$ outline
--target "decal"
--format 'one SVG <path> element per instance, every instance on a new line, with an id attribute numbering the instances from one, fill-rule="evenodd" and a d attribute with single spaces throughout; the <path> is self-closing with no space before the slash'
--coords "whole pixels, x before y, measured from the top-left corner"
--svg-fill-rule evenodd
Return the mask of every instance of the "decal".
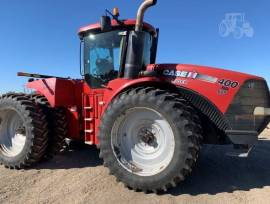
<path id="1" fill-rule="evenodd" d="M 200 74 L 199 74 L 196 79 L 208 82 L 213 83 L 217 83 L 218 82 L 218 78 L 206 75 Z"/>
<path id="2" fill-rule="evenodd" d="M 218 83 L 225 87 L 231 88 L 235 88 L 239 86 L 239 82 L 230 80 L 222 79 L 218 81 Z"/>
<path id="3" fill-rule="evenodd" d="M 164 76 L 178 77 L 187 78 L 191 78 L 195 79 L 197 77 L 198 73 L 194 72 L 183 71 L 175 70 L 164 70 L 163 73 Z"/>
<path id="4" fill-rule="evenodd" d="M 226 87 L 223 86 L 222 88 L 218 90 L 218 95 L 224 95 L 228 94 L 229 89 L 230 88 Z"/>
<path id="5" fill-rule="evenodd" d="M 186 80 L 179 80 L 177 79 L 171 82 L 174 84 L 187 85 L 188 83 L 188 81 Z"/>
<path id="6" fill-rule="evenodd" d="M 167 69 L 163 71 L 163 75 L 165 76 L 174 77 L 179 77 L 184 78 L 195 79 L 212 83 L 216 83 L 218 82 L 218 78 L 212 76 L 201 74 L 198 73 L 194 71 L 192 72 L 181 70 L 173 70 Z"/>

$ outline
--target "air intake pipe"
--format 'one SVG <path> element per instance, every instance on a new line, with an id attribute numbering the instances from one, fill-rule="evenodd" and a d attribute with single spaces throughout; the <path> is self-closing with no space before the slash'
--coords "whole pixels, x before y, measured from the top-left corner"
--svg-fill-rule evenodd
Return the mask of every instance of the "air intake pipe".
<path id="1" fill-rule="evenodd" d="M 141 5 L 138 10 L 137 14 L 137 18 L 135 27 L 135 31 L 131 31 L 129 35 L 127 51 L 126 56 L 125 69 L 124 74 L 124 78 L 130 79 L 134 79 L 138 77 L 139 73 L 141 72 L 144 65 L 143 62 L 144 50 L 144 46 L 146 35 L 145 31 L 144 33 L 143 31 L 143 27 L 144 15 L 146 11 L 149 7 L 154 6 L 157 2 L 157 0 L 145 0 Z"/>

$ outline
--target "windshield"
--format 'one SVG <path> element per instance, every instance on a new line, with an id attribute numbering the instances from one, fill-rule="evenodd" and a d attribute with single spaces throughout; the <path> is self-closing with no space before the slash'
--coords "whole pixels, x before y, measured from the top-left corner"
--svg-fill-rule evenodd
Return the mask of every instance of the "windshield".
<path id="1" fill-rule="evenodd" d="M 125 46 L 126 38 L 125 32 L 121 30 L 118 30 L 109 32 L 96 34 L 90 34 L 84 38 L 84 56 L 85 78 L 86 80 L 91 87 L 92 88 L 99 88 L 106 84 L 110 81 L 117 78 L 119 74 L 121 64 L 122 52 Z M 152 42 L 150 33 L 145 37 L 144 60 L 144 67 L 150 63 L 151 47 Z"/>

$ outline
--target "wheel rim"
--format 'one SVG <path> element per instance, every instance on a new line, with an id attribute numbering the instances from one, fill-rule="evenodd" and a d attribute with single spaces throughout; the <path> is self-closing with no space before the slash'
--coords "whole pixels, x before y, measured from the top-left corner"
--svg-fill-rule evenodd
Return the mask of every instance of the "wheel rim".
<path id="1" fill-rule="evenodd" d="M 119 117 L 114 124 L 112 131 L 111 143 L 114 154 L 122 167 L 134 174 L 141 176 L 153 176 L 163 171 L 170 163 L 174 155 L 175 143 L 173 131 L 167 120 L 158 112 L 149 108 L 132 108 L 125 112 L 125 115 Z"/>
<path id="2" fill-rule="evenodd" d="M 22 152 L 26 142 L 26 129 L 25 129 L 23 121 L 19 114 L 14 110 L 10 109 L 6 110 L 0 110 L 0 152 L 5 156 L 9 157 L 13 157 L 17 156 Z"/>

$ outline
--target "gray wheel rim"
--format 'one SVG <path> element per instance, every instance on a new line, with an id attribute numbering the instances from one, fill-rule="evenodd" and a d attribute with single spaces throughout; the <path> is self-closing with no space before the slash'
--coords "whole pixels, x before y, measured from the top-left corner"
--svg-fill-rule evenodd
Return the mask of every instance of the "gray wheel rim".
<path id="1" fill-rule="evenodd" d="M 15 110 L 11 109 L 3 109 L 1 110 L 0 111 L 0 151 L 4 156 L 9 157 L 15 157 L 19 155 L 23 150 L 26 142 L 26 129 L 25 129 L 23 121 L 19 114 Z"/>
<path id="2" fill-rule="evenodd" d="M 119 117 L 114 124 L 111 137 L 111 143 L 114 154 L 121 166 L 132 173 L 141 176 L 153 176 L 162 172 L 170 163 L 174 155 L 175 141 L 173 131 L 170 125 L 163 115 L 153 109 L 142 107 L 143 108 L 138 107 L 127 110 L 125 114 Z"/>

